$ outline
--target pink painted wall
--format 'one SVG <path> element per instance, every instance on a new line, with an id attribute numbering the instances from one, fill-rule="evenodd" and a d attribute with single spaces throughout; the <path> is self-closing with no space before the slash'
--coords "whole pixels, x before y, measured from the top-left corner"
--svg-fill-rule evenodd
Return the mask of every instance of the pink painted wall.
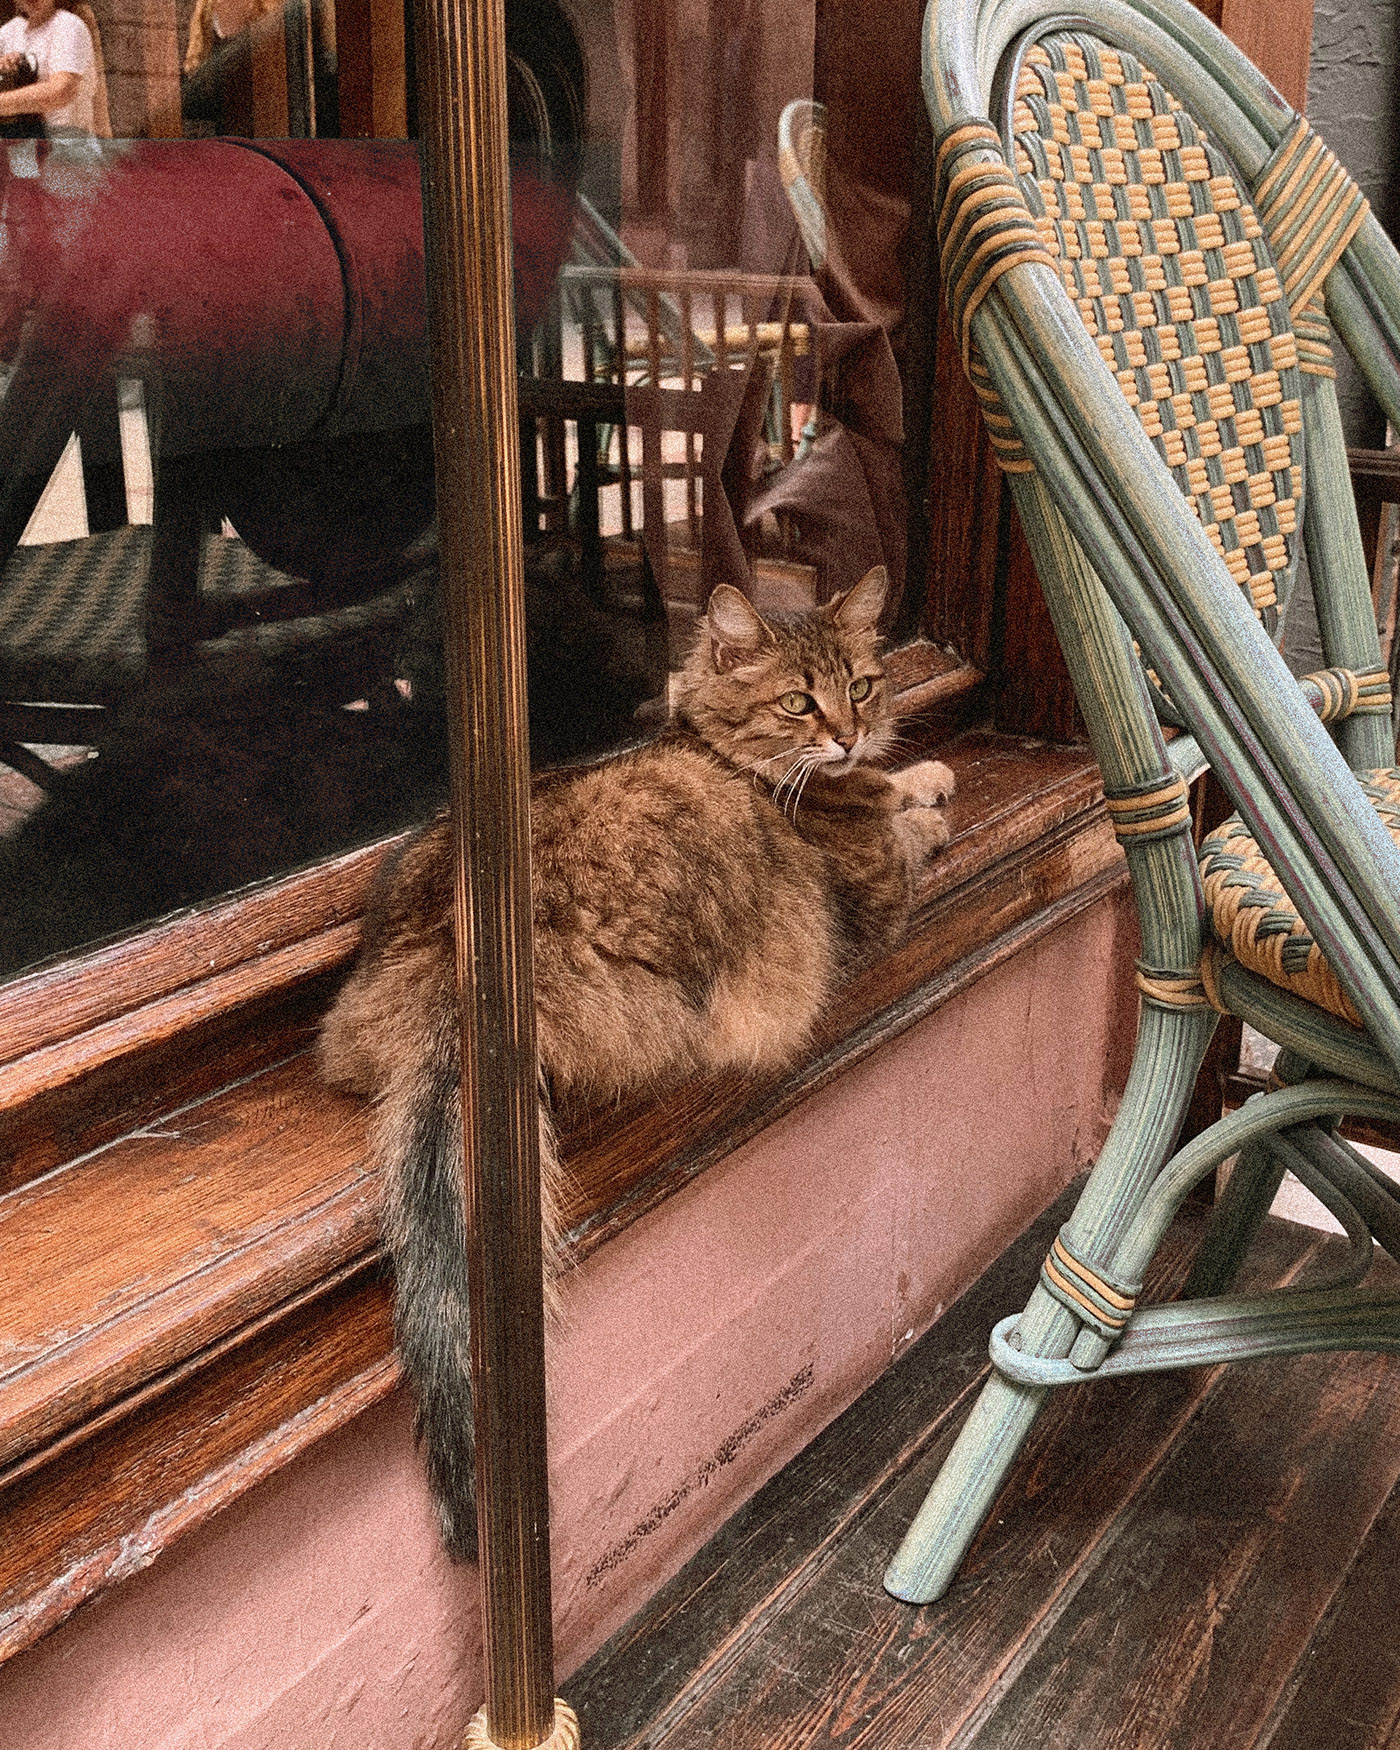
<path id="1" fill-rule="evenodd" d="M 569 1282 L 566 1320 L 553 1346 L 551 1404 L 557 1644 L 563 1673 L 580 1663 L 751 1494 L 890 1363 L 1098 1150 L 1125 1066 L 1135 1018 L 1121 998 L 1135 938 L 1121 901 L 1108 902 L 1067 924 L 798 1108 L 587 1261 Z M 0 1745 L 25 1750 L 448 1750 L 480 1698 L 475 1571 L 452 1569 L 438 1551 L 402 1393 L 337 1435 L 0 1672 Z"/>

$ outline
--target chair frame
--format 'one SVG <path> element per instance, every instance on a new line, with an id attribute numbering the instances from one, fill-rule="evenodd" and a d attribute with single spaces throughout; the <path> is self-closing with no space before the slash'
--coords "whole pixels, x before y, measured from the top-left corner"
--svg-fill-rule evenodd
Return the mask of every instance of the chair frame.
<path id="1" fill-rule="evenodd" d="M 1400 1257 L 1400 1200 L 1390 1183 L 1334 1133 L 1340 1117 L 1400 1120 L 1400 853 L 1352 774 L 1396 762 L 1390 715 L 1351 716 L 1330 734 L 1211 544 L 1078 316 L 1022 202 L 1020 242 L 982 249 L 980 293 L 955 311 L 994 438 L 1025 449 L 1009 476 L 1126 852 L 1142 927 L 1140 1033 L 1121 1108 L 1085 1190 L 1024 1311 L 996 1327 L 990 1380 L 885 1577 L 893 1595 L 922 1604 L 944 1591 L 991 1506 L 1050 1388 L 1098 1376 L 1333 1348 L 1400 1349 L 1400 1295 L 1359 1285 L 1373 1259 L 1373 1238 Z M 1080 29 L 1140 58 L 1226 154 L 1248 199 L 1299 117 L 1258 71 L 1186 0 L 1084 0 L 1070 20 L 1048 0 L 933 0 L 925 21 L 924 88 L 942 164 L 1009 166 L 990 95 L 1007 54 L 1031 34 Z M 1310 929 L 1364 1025 L 1351 1027 L 1212 950 L 1188 809 L 1170 803 L 1209 764 Z M 1305 375 L 1300 396 L 1309 493 L 1302 527 L 1327 662 L 1361 675 L 1381 665 L 1334 387 L 1325 376 Z M 1325 278 L 1326 312 L 1392 421 L 1400 423 L 1400 257 L 1367 215 Z M 1242 1296 L 1226 1291 L 1287 1167 L 1337 1214 L 1351 1241 L 1345 1262 L 1326 1283 Z M 1284 1047 L 1276 1085 L 1177 1150 L 1178 1135 L 1219 1007 L 1242 1018 Z M 1179 1303 L 1137 1308 L 1144 1271 L 1184 1196 L 1224 1160 L 1241 1153 Z M 1136 642 L 1189 731 L 1166 743 Z M 961 269 L 947 252 L 958 214 L 941 175 L 945 283 Z M 1156 805 L 1159 831 L 1131 830 Z"/>

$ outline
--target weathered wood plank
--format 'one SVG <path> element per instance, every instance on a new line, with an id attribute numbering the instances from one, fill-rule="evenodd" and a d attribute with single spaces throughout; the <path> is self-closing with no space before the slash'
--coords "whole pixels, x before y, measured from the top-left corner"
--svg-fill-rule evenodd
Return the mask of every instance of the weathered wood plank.
<path id="1" fill-rule="evenodd" d="M 1343 1574 L 1400 1472 L 1400 1377 L 1385 1357 L 1350 1355 L 1295 1358 L 1230 1371 L 1152 1482 L 1120 1517 L 1110 1556 L 1082 1589 L 1071 1618 L 1064 1618 L 1000 1701 L 977 1742 L 986 1750 L 1031 1742 L 1109 1750 L 1193 1750 L 1196 1746 L 1227 1743 L 1242 1750 L 1258 1742 Z"/>
<path id="2" fill-rule="evenodd" d="M 15 1198 L 0 1199 L 0 1241 L 10 1282 L 24 1287 L 0 1300 L 0 1469 L 101 1409 L 371 1250 L 377 1233 L 376 1185 L 365 1161 L 364 1114 L 361 1105 L 316 1083 L 304 1058 L 262 1076 L 253 1091 L 233 1090 L 46 1179 Z"/>
<path id="3" fill-rule="evenodd" d="M 917 1611 L 888 1599 L 879 1586 L 883 1565 L 939 1464 L 953 1433 L 947 1395 L 967 1333 L 960 1322 L 941 1325 L 762 1493 L 569 1686 L 591 1744 L 603 1750 L 752 1750 L 753 1746 L 861 1745 L 861 1750 L 934 1750 L 964 1742 L 1060 1622 L 1078 1620 L 1078 1597 L 1117 1540 L 1119 1517 L 1138 1490 L 1169 1461 L 1176 1442 L 1213 1397 L 1218 1369 L 1106 1384 L 1054 1398 L 953 1589 L 936 1605 Z M 1036 1233 L 1029 1260 L 1003 1260 L 949 1316 L 949 1321 L 982 1318 L 985 1298 L 1014 1304 L 1023 1296 L 1044 1233 Z M 1274 1223 L 1260 1251 L 1261 1273 L 1277 1278 L 1310 1253 L 1312 1241 Z M 1154 1293 L 1179 1278 L 1204 1216 L 1187 1210 L 1156 1268 Z M 921 1407 L 928 1430 L 922 1448 L 910 1425 Z M 1033 1734 L 1004 1742 L 1048 1744 L 1053 1740 Z"/>
<path id="4" fill-rule="evenodd" d="M 391 1318 L 387 1285 L 372 1260 L 238 1332 L 214 1350 L 117 1404 L 71 1439 L 0 1475 L 0 1515 L 6 1530 L 0 1545 L 0 1662 L 27 1646 L 104 1588 L 145 1567 L 172 1543 L 391 1390 L 399 1375 L 390 1354 Z"/>
<path id="5" fill-rule="evenodd" d="M 83 1157 L 198 1101 L 255 1076 L 307 1050 L 343 974 L 337 966 L 314 975 L 291 989 L 211 1015 L 158 1046 L 145 1038 L 137 1050 L 96 1064 L 80 1077 L 63 1081 L 0 1117 L 0 1195 L 8 1193 L 70 1161 Z"/>
<path id="6" fill-rule="evenodd" d="M 815 1550 L 823 1550 L 921 1447 L 940 1440 L 943 1420 L 957 1414 L 986 1373 L 986 1332 L 1031 1275 L 1073 1202 L 1067 1193 L 948 1310 L 933 1336 L 914 1347 L 817 1441 L 791 1462 L 567 1687 L 584 1723 L 588 1744 L 603 1746 L 650 1742 L 649 1728 L 676 1698 L 741 1651 L 754 1621 L 778 1610 Z"/>
<path id="7" fill-rule="evenodd" d="M 1271 1750 L 1376 1750 L 1400 1741 L 1400 1641 L 1386 1628 L 1377 1633 L 1378 1624 L 1388 1624 L 1400 1558 L 1400 1497 L 1393 1492 L 1376 1519 L 1331 1605 L 1300 1658 L 1294 1682 L 1281 1699 L 1274 1723 L 1261 1741 Z"/>

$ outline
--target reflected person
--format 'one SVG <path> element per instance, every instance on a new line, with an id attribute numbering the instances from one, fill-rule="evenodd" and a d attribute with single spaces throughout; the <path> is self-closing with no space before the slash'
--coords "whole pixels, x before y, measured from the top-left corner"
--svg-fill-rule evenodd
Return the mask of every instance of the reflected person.
<path id="1" fill-rule="evenodd" d="M 96 86 L 96 64 L 91 35 L 80 17 L 55 5 L 55 0 L 16 0 L 17 15 L 0 28 L 0 73 L 12 73 L 29 60 L 37 69 L 37 81 L 0 92 L 0 122 L 13 122 L 21 118 L 36 118 L 50 136 L 91 136 L 94 132 L 94 101 Z"/>

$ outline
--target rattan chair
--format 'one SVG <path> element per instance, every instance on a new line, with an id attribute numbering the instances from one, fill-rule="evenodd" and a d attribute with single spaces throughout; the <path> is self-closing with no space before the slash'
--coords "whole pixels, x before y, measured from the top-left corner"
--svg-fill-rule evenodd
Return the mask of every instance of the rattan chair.
<path id="1" fill-rule="evenodd" d="M 825 106 L 807 99 L 796 99 L 786 105 L 779 118 L 778 147 L 779 172 L 813 270 L 819 273 L 826 264 L 827 248 Z"/>
<path id="2" fill-rule="evenodd" d="M 1400 261 L 1332 153 L 1259 74 L 1186 0 L 1090 0 L 1074 23 L 1040 0 L 934 0 L 925 25 L 925 90 L 934 126 L 942 275 L 962 351 L 1027 532 L 1103 775 L 1108 808 L 1127 857 L 1142 925 L 1139 1036 L 1122 1108 L 1076 1209 L 1049 1253 L 1026 1309 L 993 1332 L 991 1378 L 885 1578 L 895 1596 L 923 1603 L 943 1591 L 992 1503 L 1048 1391 L 1099 1376 L 1327 1349 L 1400 1349 L 1400 1295 L 1364 1285 L 1377 1241 L 1400 1257 L 1400 1205 L 1393 1186 L 1337 1133 L 1338 1118 L 1400 1119 L 1400 769 L 1333 385 L 1330 329 L 1351 349 L 1390 419 L 1400 423 Z M 1229 1285 L 1286 1167 L 1337 1215 L 1351 1239 L 1345 1265 L 1325 1284 L 1239 1296 Z M 1284 1047 L 1271 1087 L 1178 1149 L 1177 1137 L 1218 1011 L 1235 1014 Z M 1179 1302 L 1138 1305 L 1145 1269 L 1184 1195 L 1236 1153 L 1237 1163 Z M 1303 538 L 1328 670 L 1298 682 L 1270 638 Z M 1239 812 L 1196 851 L 1186 782 L 1208 762 Z"/>

